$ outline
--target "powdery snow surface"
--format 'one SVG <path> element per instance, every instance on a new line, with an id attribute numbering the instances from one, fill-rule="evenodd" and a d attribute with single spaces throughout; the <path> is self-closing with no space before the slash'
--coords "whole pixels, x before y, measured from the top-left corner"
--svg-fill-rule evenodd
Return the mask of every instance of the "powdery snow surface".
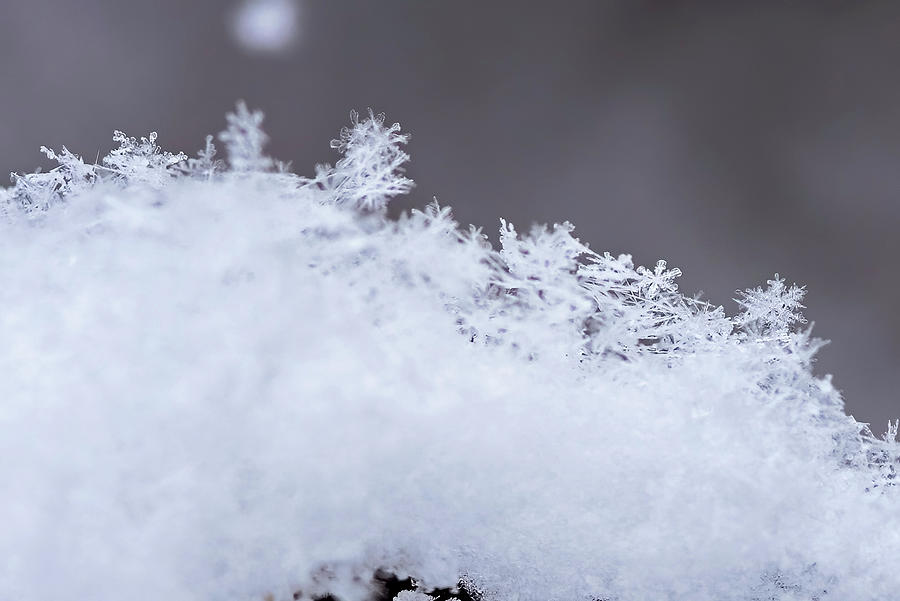
<path id="1" fill-rule="evenodd" d="M 460 230 L 446 209 L 432 206 L 392 222 L 383 215 L 386 202 L 412 185 L 402 174 L 404 134 L 378 117 L 357 118 L 334 144 L 344 158 L 301 178 L 262 154 L 261 115 L 240 105 L 223 136 L 231 167 L 218 160 L 212 138 L 196 159 L 161 151 L 154 135 L 139 140 L 117 133 L 120 148 L 95 166 L 62 149 L 55 171 L 18 176 L 0 198 L 0 599 L 152 600 L 156 601 L 282 599 L 330 592 L 347 601 L 368 598 L 370 575 L 379 568 L 414 577 L 420 588 L 399 598 L 426 601 L 426 592 L 468 581 L 485 599 L 730 600 L 896 600 L 900 594 L 900 497 L 894 484 L 899 452 L 894 429 L 883 439 L 844 414 L 842 400 L 828 381 L 811 376 L 810 362 L 818 344 L 798 328 L 803 291 L 778 278 L 741 296 L 735 316 L 678 293 L 674 271 L 663 262 L 651 269 L 635 268 L 628 257 L 596 254 L 575 238 L 568 223 L 521 234 L 504 222 L 498 252 L 475 230 Z"/>

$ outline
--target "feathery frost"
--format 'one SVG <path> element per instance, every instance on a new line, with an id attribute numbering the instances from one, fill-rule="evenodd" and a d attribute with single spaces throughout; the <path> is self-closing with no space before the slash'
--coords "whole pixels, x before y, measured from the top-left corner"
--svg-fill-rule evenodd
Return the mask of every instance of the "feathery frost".
<path id="1" fill-rule="evenodd" d="M 262 114 L 240 103 L 222 135 L 229 167 L 217 157 L 211 136 L 196 159 L 159 149 L 155 134 L 139 139 L 115 132 L 119 147 L 95 165 L 66 150 L 42 150 L 59 165 L 47 172 L 13 176 L 13 187 L 0 190 L 0 500 L 0 599 L 184 600 L 313 598 L 329 593 L 348 601 L 383 595 L 405 601 L 449 598 L 640 601 L 893 600 L 900 596 L 900 498 L 896 484 L 900 458 L 896 421 L 881 438 L 846 414 L 838 391 L 811 370 L 818 342 L 801 326 L 804 290 L 778 278 L 739 294 L 737 315 L 678 291 L 679 268 L 634 266 L 630 256 L 595 252 L 573 236 L 573 225 L 535 226 L 526 236 L 502 220 L 498 251 L 477 228 L 458 228 L 448 208 L 434 204 L 389 220 L 386 202 L 413 187 L 404 174 L 406 134 L 379 115 L 357 116 L 332 144 L 342 158 L 304 178 L 263 154 Z"/>

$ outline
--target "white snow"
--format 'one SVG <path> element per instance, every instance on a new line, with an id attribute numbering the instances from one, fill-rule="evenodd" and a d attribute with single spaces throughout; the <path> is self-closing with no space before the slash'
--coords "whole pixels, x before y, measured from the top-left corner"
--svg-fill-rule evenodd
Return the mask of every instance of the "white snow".
<path id="1" fill-rule="evenodd" d="M 816 343 L 799 330 L 802 291 L 779 280 L 744 294 L 736 317 L 679 294 L 675 270 L 634 268 L 629 257 L 595 254 L 573 237 L 568 223 L 522 235 L 504 221 L 501 251 L 493 251 L 477 230 L 459 230 L 446 209 L 434 206 L 390 222 L 381 210 L 391 196 L 410 190 L 397 161 L 406 138 L 374 116 L 354 123 L 334 146 L 356 159 L 322 167 L 311 180 L 280 171 L 262 152 L 261 118 L 241 108 L 229 119 L 228 147 L 240 151 L 230 169 L 217 160 L 211 139 L 197 160 L 162 152 L 154 140 L 120 137 L 114 161 L 89 166 L 65 150 L 55 172 L 17 176 L 14 187 L 0 192 L 0 530 L 0 599 L 180 600 L 285 598 L 331 591 L 348 600 L 365 598 L 368 577 L 379 567 L 414 576 L 422 592 L 467 578 L 490 599 L 743 600 L 783 599 L 891 600 L 900 595 L 900 501 L 894 481 L 900 448 L 892 435 L 879 440 L 845 414 L 838 392 L 810 371 Z"/>

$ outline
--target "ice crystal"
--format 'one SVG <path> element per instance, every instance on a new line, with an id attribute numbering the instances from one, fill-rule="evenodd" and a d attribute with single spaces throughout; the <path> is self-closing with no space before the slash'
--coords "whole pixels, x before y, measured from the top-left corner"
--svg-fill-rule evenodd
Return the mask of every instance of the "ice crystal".
<path id="1" fill-rule="evenodd" d="M 765 290 L 760 287 L 739 292 L 740 298 L 735 300 L 744 310 L 734 318 L 738 326 L 755 335 L 783 338 L 788 335 L 793 325 L 807 323 L 800 310 L 806 307 L 801 303 L 805 295 L 805 289 L 796 285 L 786 286 L 784 280 L 776 273 L 774 278 L 767 281 L 768 286 Z"/>
<path id="2" fill-rule="evenodd" d="M 351 112 L 351 125 L 342 129 L 339 138 L 331 141 L 331 146 L 344 155 L 333 168 L 327 164 L 317 167 L 316 177 L 307 181 L 324 191 L 329 202 L 336 204 L 347 204 L 363 210 L 373 211 L 383 209 L 390 198 L 408 193 L 414 182 L 402 175 L 405 163 L 409 160 L 409 155 L 400 147 L 408 142 L 408 135 L 401 133 L 399 122 L 385 127 L 383 114 L 376 114 L 370 110 L 368 119 L 360 121 L 357 111 Z"/>
<path id="3" fill-rule="evenodd" d="M 213 135 L 207 135 L 204 149 L 198 151 L 196 158 L 187 158 L 182 165 L 182 172 L 188 176 L 209 181 L 217 174 L 223 172 L 225 168 L 224 161 L 216 158 L 217 150 L 213 142 Z"/>
<path id="4" fill-rule="evenodd" d="M 265 172 L 271 170 L 275 165 L 274 161 L 263 153 L 263 149 L 268 142 L 269 137 L 262 129 L 264 114 L 259 110 L 250 111 L 245 102 L 239 100 L 235 112 L 227 113 L 226 117 L 228 128 L 219 134 L 219 138 L 225 145 L 230 166 L 235 172 Z"/>

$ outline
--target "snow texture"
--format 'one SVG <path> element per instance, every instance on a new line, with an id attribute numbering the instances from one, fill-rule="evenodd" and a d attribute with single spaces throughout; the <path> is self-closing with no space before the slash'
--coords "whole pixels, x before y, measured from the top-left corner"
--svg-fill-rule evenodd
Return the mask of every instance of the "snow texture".
<path id="1" fill-rule="evenodd" d="M 433 204 L 390 221 L 384 205 L 413 184 L 403 176 L 405 134 L 379 116 L 357 117 L 332 145 L 343 157 L 311 178 L 295 176 L 263 153 L 262 115 L 240 104 L 222 136 L 229 164 L 217 159 L 212 137 L 194 160 L 159 149 L 155 134 L 139 139 L 115 133 L 119 148 L 94 165 L 67 151 L 43 150 L 60 165 L 47 173 L 16 175 L 0 199 L 0 600 L 64 599 L 159 601 L 281 599 L 330 593 L 346 601 L 367 598 L 377 569 L 414 578 L 419 590 L 399 593 L 399 600 L 427 600 L 430 592 L 464 583 L 485 599 L 682 601 L 895 600 L 900 596 L 900 504 L 896 476 L 900 458 L 896 422 L 882 438 L 844 413 L 840 394 L 811 368 L 819 342 L 799 329 L 804 291 L 778 278 L 740 295 L 735 315 L 678 291 L 679 269 L 636 267 L 629 256 L 596 253 L 574 237 L 570 223 L 534 228 L 525 236 L 503 221 L 496 251 L 477 228 L 459 229 L 447 208 Z"/>

